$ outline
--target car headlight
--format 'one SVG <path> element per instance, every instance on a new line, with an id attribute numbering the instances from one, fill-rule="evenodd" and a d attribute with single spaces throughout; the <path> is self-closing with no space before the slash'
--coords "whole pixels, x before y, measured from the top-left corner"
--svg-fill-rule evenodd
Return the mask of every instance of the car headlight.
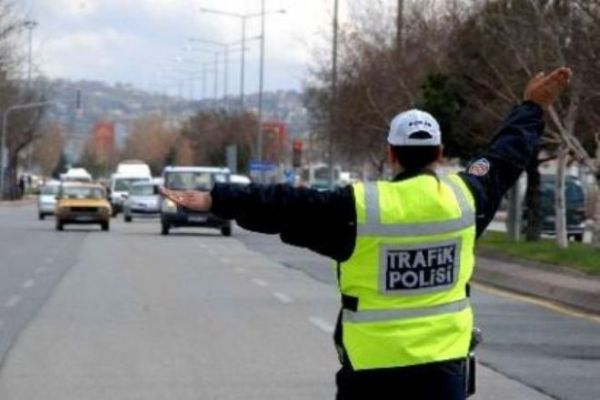
<path id="1" fill-rule="evenodd" d="M 173 213 L 177 212 L 177 206 L 173 201 L 169 199 L 165 199 L 162 204 L 162 211 L 165 212 L 169 213 Z"/>

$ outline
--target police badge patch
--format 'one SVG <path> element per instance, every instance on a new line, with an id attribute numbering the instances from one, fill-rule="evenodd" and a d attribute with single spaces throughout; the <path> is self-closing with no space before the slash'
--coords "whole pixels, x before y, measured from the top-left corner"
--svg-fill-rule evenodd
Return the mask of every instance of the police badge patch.
<path id="1" fill-rule="evenodd" d="M 477 176 L 482 176 L 486 175 L 489 171 L 490 167 L 490 162 L 485 158 L 481 158 L 471 164 L 468 170 L 468 173 Z"/>
<path id="2" fill-rule="evenodd" d="M 381 294 L 394 295 L 420 294 L 450 289 L 457 283 L 460 264 L 460 240 L 410 246 L 394 245 L 382 246 L 380 258 L 380 290 Z"/>

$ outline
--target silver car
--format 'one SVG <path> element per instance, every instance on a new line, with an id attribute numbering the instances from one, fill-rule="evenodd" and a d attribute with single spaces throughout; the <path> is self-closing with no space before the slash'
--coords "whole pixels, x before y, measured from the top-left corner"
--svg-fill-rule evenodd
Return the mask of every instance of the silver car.
<path id="1" fill-rule="evenodd" d="M 54 215 L 56 205 L 57 201 L 56 196 L 58 195 L 60 187 L 60 181 L 49 181 L 40 188 L 40 192 L 37 203 L 38 207 L 38 218 L 43 221 L 46 216 Z"/>
<path id="2" fill-rule="evenodd" d="M 125 222 L 131 222 L 134 217 L 148 217 L 157 216 L 160 212 L 160 198 L 159 185 L 150 181 L 140 181 L 132 184 L 128 195 L 123 205 L 124 219 Z"/>

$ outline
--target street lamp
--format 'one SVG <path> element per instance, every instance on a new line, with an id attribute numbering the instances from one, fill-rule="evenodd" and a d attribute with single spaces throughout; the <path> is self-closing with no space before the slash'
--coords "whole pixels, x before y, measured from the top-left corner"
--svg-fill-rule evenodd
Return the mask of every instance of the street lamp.
<path id="1" fill-rule="evenodd" d="M 277 10 L 270 12 L 265 11 L 265 0 L 261 0 L 261 9 L 260 13 L 242 14 L 235 13 L 212 9 L 200 8 L 201 12 L 206 12 L 223 15 L 240 19 L 242 23 L 242 48 L 245 48 L 246 36 L 245 30 L 246 26 L 246 20 L 250 18 L 261 17 L 261 34 L 259 78 L 258 110 L 257 145 L 257 159 L 260 163 L 263 157 L 262 150 L 263 143 L 262 126 L 264 75 L 264 60 L 265 38 L 265 16 L 268 14 L 282 14 L 286 12 L 284 9 Z M 242 52 L 242 75 L 240 87 L 240 104 L 242 110 L 244 106 L 244 72 L 245 52 Z"/>
<path id="2" fill-rule="evenodd" d="M 250 13 L 244 14 L 203 7 L 199 10 L 204 13 L 210 13 L 239 19 L 241 23 L 241 46 L 244 50 L 246 47 L 246 23 L 248 19 L 259 17 L 263 17 L 270 14 L 282 14 L 286 13 L 286 10 L 282 9 L 265 12 L 263 6 L 263 11 L 259 13 Z M 242 51 L 240 78 L 240 108 L 243 109 L 245 100 L 245 51 Z M 261 37 L 261 41 L 264 41 L 264 37 Z"/>
<path id="3" fill-rule="evenodd" d="M 28 40 L 29 44 L 28 49 L 28 64 L 27 85 L 28 89 L 31 85 L 32 71 L 32 49 L 33 29 L 39 24 L 32 20 L 28 20 L 23 23 L 23 26 L 29 31 Z"/>
<path id="4" fill-rule="evenodd" d="M 224 95 L 224 99 L 228 93 L 228 83 L 229 73 L 228 69 L 229 65 L 229 57 L 231 48 L 239 46 L 243 44 L 241 41 L 225 42 L 221 42 L 199 38 L 189 38 L 188 40 L 191 42 L 195 42 L 202 43 L 210 45 L 222 47 L 223 48 L 224 58 L 223 65 L 224 63 L 224 74 L 223 83 L 224 87 L 223 91 Z M 242 53 L 242 71 L 241 76 L 245 75 L 244 74 L 244 55 L 248 48 L 244 48 L 243 46 L 239 49 Z M 258 36 L 246 39 L 246 41 L 251 40 L 257 40 L 261 38 Z"/>

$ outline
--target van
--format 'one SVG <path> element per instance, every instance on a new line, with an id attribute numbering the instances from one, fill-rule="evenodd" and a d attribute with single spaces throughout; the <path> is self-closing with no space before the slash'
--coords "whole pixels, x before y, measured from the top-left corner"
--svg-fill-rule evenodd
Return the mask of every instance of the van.
<path id="1" fill-rule="evenodd" d="M 226 168 L 208 167 L 189 167 L 167 166 L 163 172 L 164 186 L 169 189 L 179 191 L 210 191 L 215 183 L 221 183 L 230 182 L 230 170 Z M 224 236 L 230 236 L 232 232 L 232 228 L 231 221 L 222 219 L 208 212 L 200 212 L 187 209 L 176 204 L 169 199 L 163 197 L 161 200 L 161 235 L 168 235 L 172 228 L 183 227 L 206 227 L 219 229 Z"/>

